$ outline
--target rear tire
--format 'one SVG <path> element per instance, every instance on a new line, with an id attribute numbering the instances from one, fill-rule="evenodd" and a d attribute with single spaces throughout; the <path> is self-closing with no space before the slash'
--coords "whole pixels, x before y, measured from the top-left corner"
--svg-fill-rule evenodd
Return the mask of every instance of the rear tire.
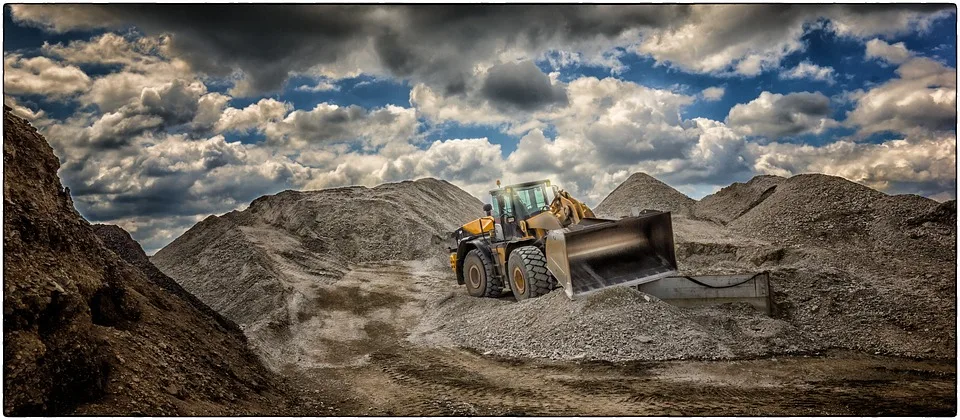
<path id="1" fill-rule="evenodd" d="M 495 274 L 492 262 L 487 255 L 482 252 L 478 249 L 473 249 L 466 254 L 462 268 L 463 272 L 464 283 L 470 296 L 477 297 L 499 297 L 502 292 L 503 286 L 502 282 Z"/>
<path id="2" fill-rule="evenodd" d="M 508 263 L 508 281 L 510 281 L 510 287 L 515 297 L 519 301 L 544 295 L 558 286 L 554 277 L 547 271 L 546 259 L 541 250 L 534 246 L 523 246 L 511 252 Z"/>

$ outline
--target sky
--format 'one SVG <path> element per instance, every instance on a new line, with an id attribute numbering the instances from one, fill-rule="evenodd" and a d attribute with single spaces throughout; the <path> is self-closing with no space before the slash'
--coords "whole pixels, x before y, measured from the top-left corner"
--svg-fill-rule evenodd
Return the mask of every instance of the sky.
<path id="1" fill-rule="evenodd" d="M 484 200 L 499 178 L 506 184 L 546 178 L 594 206 L 633 172 L 644 171 L 696 199 L 759 174 L 787 176 L 815 172 L 838 176 L 893 194 L 917 194 L 943 201 L 956 197 L 956 7 L 952 5 L 359 5 L 234 5 L 34 4 L 3 7 L 4 103 L 40 129 L 61 161 L 60 175 L 81 214 L 92 222 L 120 224 L 152 254 L 207 216 L 245 208 L 254 198 L 288 189 L 306 190 L 434 177 L 447 180 Z"/>

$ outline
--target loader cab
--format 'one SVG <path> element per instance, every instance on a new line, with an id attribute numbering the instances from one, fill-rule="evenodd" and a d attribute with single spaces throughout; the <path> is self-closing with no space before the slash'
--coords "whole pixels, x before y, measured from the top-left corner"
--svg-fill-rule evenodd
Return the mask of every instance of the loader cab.
<path id="1" fill-rule="evenodd" d="M 490 191 L 494 218 L 502 233 L 503 237 L 497 239 L 507 240 L 521 237 L 522 233 L 519 229 L 519 223 L 548 210 L 556 192 L 555 188 L 551 186 L 549 180 L 537 181 L 512 185 Z"/>

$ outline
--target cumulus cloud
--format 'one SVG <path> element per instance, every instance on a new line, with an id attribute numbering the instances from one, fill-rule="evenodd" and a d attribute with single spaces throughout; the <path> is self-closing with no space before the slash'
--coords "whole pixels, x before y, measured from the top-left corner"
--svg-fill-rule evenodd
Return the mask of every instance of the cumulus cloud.
<path id="1" fill-rule="evenodd" d="M 61 43 L 55 44 L 44 43 L 40 50 L 46 55 L 57 57 L 66 63 L 81 64 L 97 64 L 120 65 L 125 67 L 142 69 L 163 61 L 169 45 L 170 36 L 148 37 L 142 36 L 130 39 L 117 34 L 108 32 L 88 40 L 74 40 L 66 44 Z"/>
<path id="2" fill-rule="evenodd" d="M 709 101 L 718 101 L 724 96 L 725 92 L 725 87 L 708 87 L 701 92 L 701 96 L 704 100 Z"/>
<path id="3" fill-rule="evenodd" d="M 890 44 L 880 39 L 876 38 L 866 42 L 866 48 L 865 59 L 880 59 L 893 64 L 901 64 L 909 59 L 912 55 L 903 42 L 899 42 L 894 44 Z"/>
<path id="4" fill-rule="evenodd" d="M 858 95 L 856 107 L 847 114 L 846 124 L 859 127 L 861 133 L 867 134 L 884 131 L 907 133 L 918 131 L 947 131 L 956 129 L 956 87 L 957 71 L 929 58 L 919 57 L 910 59 L 899 66 L 896 71 L 899 77 L 888 81 Z"/>
<path id="5" fill-rule="evenodd" d="M 835 72 L 833 68 L 828 66 L 820 66 L 804 60 L 795 67 L 791 69 L 782 71 L 780 74 L 780 78 L 785 79 L 806 79 L 823 81 L 833 85 L 835 82 L 834 76 Z"/>
<path id="6" fill-rule="evenodd" d="M 913 193 L 931 195 L 948 191 L 952 194 L 956 184 L 956 137 L 948 135 L 941 136 L 892 140 L 877 144 L 867 144 L 848 141 L 840 141 L 821 146 L 773 143 L 765 145 L 750 145 L 751 151 L 755 156 L 755 168 L 757 172 L 784 176 L 813 172 L 839 176 L 891 193 Z"/>
<path id="7" fill-rule="evenodd" d="M 818 92 L 813 93 L 807 92 L 792 93 L 785 95 L 763 91 L 758 98 L 746 104 L 739 104 L 731 108 L 726 120 L 727 124 L 743 134 L 754 136 L 778 137 L 798 135 L 808 133 L 819 133 L 829 128 L 837 126 L 837 122 L 829 117 L 831 111 L 829 98 Z"/>
<path id="8" fill-rule="evenodd" d="M 354 105 L 344 107 L 322 102 L 310 111 L 297 110 L 290 113 L 283 119 L 265 126 L 264 131 L 270 141 L 286 147 L 299 148 L 309 145 L 319 145 L 340 142 L 351 142 L 360 140 L 366 148 L 375 148 L 393 142 L 402 142 L 410 139 L 416 132 L 418 124 L 414 110 L 391 105 L 370 110 Z"/>
<path id="9" fill-rule="evenodd" d="M 269 123 L 275 123 L 281 121 L 292 108 L 290 104 L 278 101 L 271 98 L 264 98 L 254 104 L 252 104 L 243 109 L 229 108 L 223 110 L 218 119 L 214 125 L 214 131 L 218 133 L 230 131 L 239 132 L 244 132 L 256 129 L 261 129 Z"/>
<path id="10" fill-rule="evenodd" d="M 63 65 L 43 56 L 25 58 L 19 54 L 9 54 L 4 57 L 4 90 L 5 94 L 22 95 L 39 95 L 54 98 L 61 98 L 86 91 L 90 87 L 91 79 L 80 68 L 70 65 Z"/>

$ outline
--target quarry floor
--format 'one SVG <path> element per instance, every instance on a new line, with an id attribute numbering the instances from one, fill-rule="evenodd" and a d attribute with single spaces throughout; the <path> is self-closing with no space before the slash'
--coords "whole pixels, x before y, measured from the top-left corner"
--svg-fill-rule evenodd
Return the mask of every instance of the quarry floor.
<path id="1" fill-rule="evenodd" d="M 862 416 L 952 416 L 956 414 L 955 363 L 943 361 L 918 361 L 844 353 L 805 357 L 772 358 L 736 361 L 679 361 L 650 363 L 554 362 L 492 358 L 461 350 L 434 351 L 397 346 L 375 352 L 369 364 L 361 367 L 316 369 L 299 373 L 315 386 L 314 392 L 338 409 L 337 415 L 425 416 L 502 415 L 591 416 L 731 416 L 740 415 L 763 416 L 851 415 Z"/>
<path id="2" fill-rule="evenodd" d="M 879 416 L 886 415 L 939 416 L 956 414 L 956 360 L 915 360 L 836 350 L 818 354 L 725 361 L 680 360 L 663 362 L 562 361 L 508 358 L 480 354 L 468 349 L 418 346 L 404 339 L 404 331 L 415 325 L 416 310 L 405 310 L 387 334 L 369 334 L 365 339 L 344 342 L 326 363 L 305 366 L 287 365 L 283 373 L 299 382 L 304 392 L 335 407 L 334 415 L 432 416 L 437 415 L 537 415 L 565 416 L 588 415 L 612 416 L 655 415 L 710 416 L 756 415 L 770 416 L 837 415 Z M 423 296 L 457 290 L 455 286 L 436 282 L 450 279 L 424 278 L 422 270 L 406 262 L 358 265 L 341 283 L 348 289 L 395 290 L 394 299 L 378 299 L 395 307 L 399 299 L 409 308 L 417 308 Z M 416 287 L 382 287 L 409 283 L 412 278 L 417 278 Z"/>

